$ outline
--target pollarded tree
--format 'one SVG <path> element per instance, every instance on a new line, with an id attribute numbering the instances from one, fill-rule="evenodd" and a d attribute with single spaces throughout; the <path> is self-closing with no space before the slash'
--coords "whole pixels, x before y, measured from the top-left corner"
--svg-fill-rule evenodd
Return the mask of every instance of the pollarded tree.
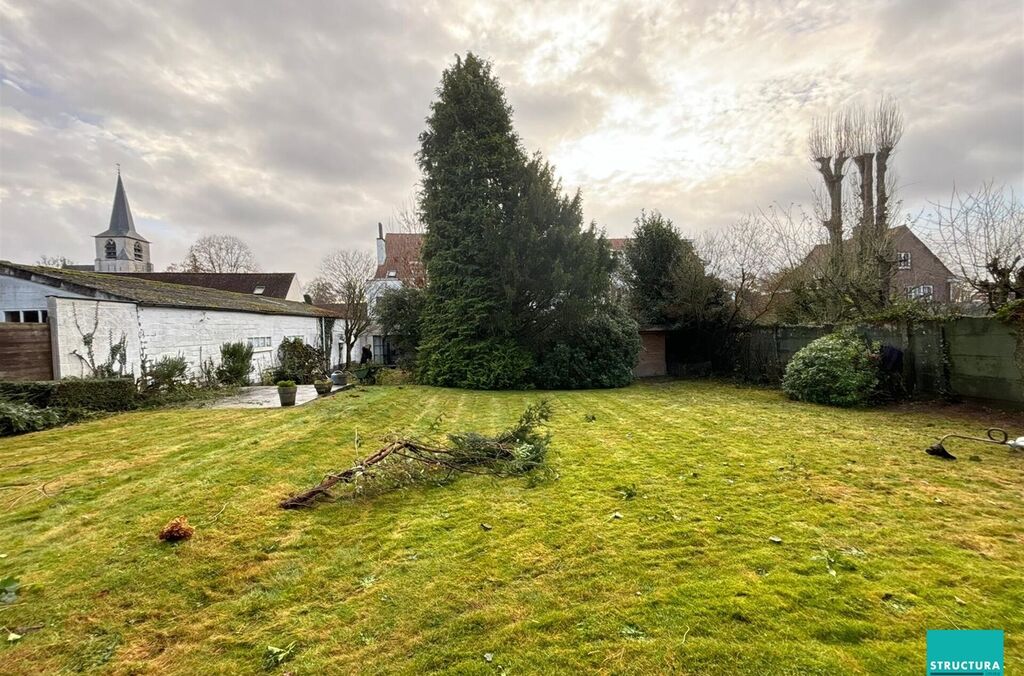
<path id="1" fill-rule="evenodd" d="M 417 368 L 420 379 L 429 384 L 482 388 L 510 388 L 532 384 L 532 368 L 548 345 L 572 323 L 589 319 L 599 308 L 608 290 L 612 260 L 607 242 L 591 227 L 583 229 L 580 195 L 565 196 L 550 167 L 538 156 L 528 158 L 512 125 L 511 111 L 501 86 L 487 62 L 470 53 L 445 71 L 421 140 L 418 162 L 423 173 L 420 210 L 427 229 L 423 252 L 429 282 L 425 294 Z"/>

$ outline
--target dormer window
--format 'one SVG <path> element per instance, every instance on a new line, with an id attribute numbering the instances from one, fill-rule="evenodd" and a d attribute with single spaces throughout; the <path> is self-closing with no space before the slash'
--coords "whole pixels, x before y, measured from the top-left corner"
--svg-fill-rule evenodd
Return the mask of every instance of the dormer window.
<path id="1" fill-rule="evenodd" d="M 254 288 L 253 293 L 255 295 L 261 295 L 263 294 L 265 290 L 265 286 L 261 285 L 259 285 Z"/>
<path id="2" fill-rule="evenodd" d="M 116 259 L 117 253 L 116 244 L 113 239 L 108 239 L 105 244 L 105 257 L 108 259 Z"/>
<path id="3" fill-rule="evenodd" d="M 897 256 L 896 260 L 897 264 L 897 269 L 902 270 L 911 270 L 911 256 L 910 252 L 897 252 Z"/>
<path id="4" fill-rule="evenodd" d="M 137 242 L 134 245 L 134 254 L 135 260 L 139 261 L 143 261 L 144 257 L 143 247 L 141 243 Z"/>
<path id="5" fill-rule="evenodd" d="M 387 273 L 387 277 L 390 278 L 397 278 L 397 271 L 395 270 L 388 270 Z"/>

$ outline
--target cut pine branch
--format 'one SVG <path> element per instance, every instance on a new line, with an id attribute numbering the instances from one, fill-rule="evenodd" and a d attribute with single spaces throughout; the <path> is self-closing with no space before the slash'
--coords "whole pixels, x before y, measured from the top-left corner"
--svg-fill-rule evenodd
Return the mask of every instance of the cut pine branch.
<path id="1" fill-rule="evenodd" d="M 420 464 L 426 468 L 468 473 L 507 476 L 526 473 L 544 467 L 549 435 L 537 429 L 550 418 L 550 405 L 545 400 L 527 407 L 515 426 L 491 438 L 475 432 L 449 434 L 445 445 L 408 438 L 390 437 L 384 446 L 346 470 L 327 474 L 319 484 L 302 493 L 285 498 L 278 505 L 284 509 L 294 509 L 313 506 L 318 500 L 332 496 L 329 490 L 340 484 L 350 484 L 375 477 L 374 468 L 385 474 L 388 468 L 400 464 L 394 460 Z"/>

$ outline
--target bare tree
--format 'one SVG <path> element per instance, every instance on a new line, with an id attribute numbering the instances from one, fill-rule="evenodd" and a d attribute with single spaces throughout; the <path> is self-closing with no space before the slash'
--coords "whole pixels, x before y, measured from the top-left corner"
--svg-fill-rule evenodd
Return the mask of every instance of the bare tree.
<path id="1" fill-rule="evenodd" d="M 792 234 L 788 228 L 783 238 L 772 220 L 781 221 L 773 206 L 769 211 L 746 215 L 723 230 L 715 233 L 704 233 L 697 241 L 698 252 L 707 265 L 707 273 L 723 281 L 729 296 L 729 325 L 752 324 L 767 314 L 773 307 L 786 282 L 784 275 L 780 274 L 791 260 L 790 248 L 794 245 Z M 805 247 L 804 256 L 810 247 Z"/>
<path id="2" fill-rule="evenodd" d="M 75 264 L 70 258 L 62 255 L 48 255 L 44 254 L 39 257 L 36 264 L 39 266 L 55 268 L 61 268 Z"/>
<path id="3" fill-rule="evenodd" d="M 317 277 L 304 286 L 304 295 L 308 297 L 311 303 L 315 305 L 322 305 L 337 303 L 334 288 L 328 281 L 321 277 Z"/>
<path id="4" fill-rule="evenodd" d="M 415 191 L 407 200 L 394 209 L 392 216 L 388 219 L 388 232 L 409 233 L 422 233 L 426 232 L 426 226 L 422 219 L 422 215 L 419 209 L 418 195 Z"/>
<path id="5" fill-rule="evenodd" d="M 929 238 L 957 276 L 984 298 L 990 309 L 994 311 L 1009 300 L 1024 298 L 1024 205 L 1012 188 L 989 181 L 972 192 L 964 193 L 954 188 L 948 201 L 932 203 L 930 212 L 925 219 L 932 227 L 933 233 Z"/>
<path id="6" fill-rule="evenodd" d="M 259 268 L 253 253 L 247 244 L 237 237 L 229 235 L 207 235 L 199 238 L 190 246 L 185 258 L 180 264 L 168 266 L 167 271 L 221 273 L 258 272 Z"/>
<path id="7" fill-rule="evenodd" d="M 310 286 L 317 285 L 323 295 L 331 297 L 331 302 L 342 304 L 345 317 L 343 337 L 346 347 L 346 369 L 351 365 L 351 354 L 357 340 L 369 327 L 371 323 L 368 300 L 369 283 L 376 267 L 374 258 L 368 253 L 360 250 L 336 250 L 326 255 L 321 262 L 320 275 Z"/>

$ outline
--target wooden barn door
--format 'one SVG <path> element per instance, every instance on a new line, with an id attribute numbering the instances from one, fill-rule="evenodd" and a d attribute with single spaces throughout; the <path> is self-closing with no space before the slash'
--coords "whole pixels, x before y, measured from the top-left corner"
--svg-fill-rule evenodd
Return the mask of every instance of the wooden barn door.
<path id="1" fill-rule="evenodd" d="M 47 323 L 28 323 L 0 322 L 0 380 L 53 380 L 50 328 Z"/>

